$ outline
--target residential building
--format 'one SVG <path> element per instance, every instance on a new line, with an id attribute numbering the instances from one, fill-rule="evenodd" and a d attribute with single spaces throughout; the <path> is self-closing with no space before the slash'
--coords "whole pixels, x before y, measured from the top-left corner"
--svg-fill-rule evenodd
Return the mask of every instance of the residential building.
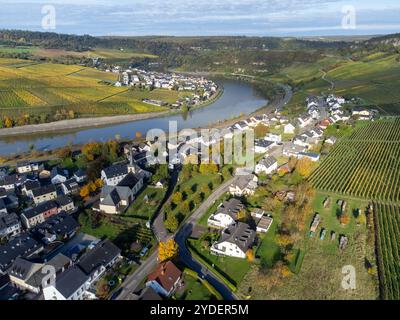
<path id="1" fill-rule="evenodd" d="M 38 181 L 34 181 L 28 180 L 23 185 L 21 189 L 21 192 L 26 196 L 32 199 L 33 197 L 33 193 L 31 192 L 35 189 L 41 188 L 39 187 L 41 186 L 40 183 Z"/>
<path id="2" fill-rule="evenodd" d="M 182 272 L 177 268 L 173 262 L 169 261 L 161 264 L 157 267 L 157 269 L 148 276 L 146 286 L 153 289 L 159 294 L 165 297 L 170 297 L 179 285 L 182 277 Z"/>
<path id="3" fill-rule="evenodd" d="M 80 169 L 78 171 L 74 173 L 73 177 L 76 181 L 76 182 L 80 183 L 84 183 L 87 179 L 87 176 L 84 170 Z"/>
<path id="4" fill-rule="evenodd" d="M 278 166 L 278 163 L 276 159 L 272 156 L 269 156 L 262 159 L 256 164 L 255 169 L 255 173 L 258 174 L 263 173 L 268 175 L 277 170 Z"/>
<path id="5" fill-rule="evenodd" d="M 8 271 L 9 276 L 11 281 L 13 285 L 23 290 L 27 290 L 33 293 L 39 294 L 44 286 L 45 287 L 47 283 L 44 283 L 45 276 L 48 276 L 48 271 L 43 267 L 49 266 L 53 267 L 55 272 L 56 272 L 55 276 L 57 277 L 66 270 L 72 265 L 72 261 L 67 257 L 62 254 L 58 254 L 52 259 L 45 263 L 35 263 L 25 259 L 18 257 Z"/>
<path id="6" fill-rule="evenodd" d="M 54 184 L 60 184 L 64 182 L 68 179 L 69 175 L 69 174 L 68 170 L 62 169 L 58 167 L 54 167 L 51 171 L 51 183 Z"/>
<path id="7" fill-rule="evenodd" d="M 116 186 L 127 176 L 128 172 L 128 167 L 126 163 L 124 164 L 116 164 L 109 167 L 103 170 L 102 169 L 101 175 L 102 181 L 103 179 L 105 185 L 108 186 Z"/>
<path id="8" fill-rule="evenodd" d="M 65 181 L 61 183 L 61 187 L 64 194 L 65 195 L 75 194 L 78 193 L 80 188 L 78 183 L 74 178 Z"/>
<path id="9" fill-rule="evenodd" d="M 240 222 L 232 225 L 225 229 L 222 233 L 220 240 L 215 243 L 211 246 L 211 253 L 216 255 L 220 255 L 233 257 L 245 259 L 246 258 L 246 254 L 252 247 L 254 243 L 256 235 L 256 231 L 251 228 L 248 224 Z"/>
<path id="10" fill-rule="evenodd" d="M 40 187 L 32 190 L 32 194 L 34 203 L 37 205 L 44 202 L 56 199 L 57 198 L 57 194 L 56 187 L 52 184 L 49 185 Z"/>
<path id="11" fill-rule="evenodd" d="M 58 214 L 58 207 L 56 201 L 48 201 L 38 205 L 35 207 L 26 209 L 21 215 L 21 219 L 22 223 L 25 228 L 29 229 L 35 226 L 44 222 L 49 218 L 54 215 Z"/>
<path id="12" fill-rule="evenodd" d="M 232 224 L 234 224 L 237 219 L 237 214 L 246 207 L 244 205 L 240 200 L 234 198 L 227 201 L 225 201 L 218 207 L 217 211 L 208 218 L 208 226 L 218 228 L 225 228 Z"/>
<path id="13" fill-rule="evenodd" d="M 58 207 L 58 213 L 64 211 L 68 213 L 71 213 L 75 211 L 75 205 L 72 199 L 66 196 L 59 196 L 55 201 Z"/>
<path id="14" fill-rule="evenodd" d="M 303 152 L 307 149 L 305 147 L 297 145 L 291 142 L 287 142 L 289 143 L 284 143 L 283 150 L 283 155 L 289 157 L 297 157 L 300 152 Z"/>
<path id="15" fill-rule="evenodd" d="M 261 140 L 256 140 L 254 146 L 254 152 L 259 154 L 266 153 L 277 144 L 275 142 L 271 141 L 263 140 L 263 139 Z"/>
<path id="16" fill-rule="evenodd" d="M 234 196 L 240 197 L 245 195 L 249 196 L 254 195 L 256 189 L 258 185 L 257 182 L 258 182 L 258 178 L 254 175 L 251 174 L 247 175 L 239 176 L 229 187 L 229 193 L 233 195 Z"/>
<path id="17" fill-rule="evenodd" d="M 320 160 L 320 156 L 319 154 L 313 153 L 302 152 L 298 154 L 298 159 L 305 158 L 307 158 L 313 161 L 314 162 L 318 162 Z"/>
<path id="18" fill-rule="evenodd" d="M 18 217 L 15 213 L 5 213 L 0 211 L 0 238 L 7 238 L 12 237 L 20 233 L 21 231 L 21 223 Z M 2 199 L 0 199 L 0 204 L 1 206 Z"/>
<path id="19" fill-rule="evenodd" d="M 277 143 L 281 143 L 282 141 L 282 136 L 279 134 L 268 133 L 265 138 L 265 140 L 270 141 Z"/>
<path id="20" fill-rule="evenodd" d="M 0 246 L 0 273 L 5 273 L 11 266 L 17 257 L 28 258 L 39 252 L 43 250 L 43 245 L 36 240 L 28 233 L 23 233 L 12 238 L 5 244 Z"/>
<path id="21" fill-rule="evenodd" d="M 295 132 L 296 127 L 291 123 L 289 123 L 285 125 L 284 128 L 284 133 L 287 134 L 294 134 Z"/>

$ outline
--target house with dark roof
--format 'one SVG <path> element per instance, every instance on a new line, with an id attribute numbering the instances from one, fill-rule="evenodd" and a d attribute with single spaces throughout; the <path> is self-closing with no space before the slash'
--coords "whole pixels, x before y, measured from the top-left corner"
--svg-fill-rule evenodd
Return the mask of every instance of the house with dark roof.
<path id="1" fill-rule="evenodd" d="M 182 276 L 182 272 L 177 268 L 173 262 L 169 261 L 158 265 L 157 269 L 148 275 L 146 286 L 151 288 L 159 294 L 165 297 L 169 297 L 175 290 L 179 286 Z"/>
<path id="2" fill-rule="evenodd" d="M 268 152 L 269 150 L 275 146 L 276 146 L 276 142 L 274 141 L 269 141 L 262 139 L 258 139 L 260 140 L 256 140 L 254 144 L 254 152 L 260 154 Z"/>
<path id="3" fill-rule="evenodd" d="M 109 214 L 118 214 L 123 212 L 131 205 L 135 198 L 135 195 L 142 189 L 143 185 L 143 178 L 137 175 L 130 173 L 119 182 L 117 186 L 113 186 L 107 185 L 103 186 L 100 197 L 99 211 Z"/>
<path id="4" fill-rule="evenodd" d="M 29 229 L 35 226 L 44 222 L 49 218 L 57 214 L 58 212 L 58 204 L 54 201 L 46 201 L 48 202 L 41 203 L 35 207 L 26 209 L 21 215 L 21 221 L 25 228 Z"/>
<path id="5" fill-rule="evenodd" d="M 77 194 L 79 191 L 80 187 L 77 181 L 76 181 L 74 177 L 73 179 L 69 179 L 61 183 L 61 187 L 64 195 Z"/>
<path id="6" fill-rule="evenodd" d="M 158 301 L 162 301 L 163 299 L 163 297 L 158 293 L 150 286 L 144 288 L 139 291 L 132 294 L 132 300 L 139 300 Z"/>
<path id="7" fill-rule="evenodd" d="M 89 282 L 92 283 L 99 279 L 105 272 L 107 270 L 112 267 L 115 263 L 121 259 L 121 250 L 110 241 L 108 240 L 103 240 L 97 244 L 94 248 L 85 253 L 80 259 L 78 263 L 79 268 L 83 271 L 88 278 Z"/>
<path id="8" fill-rule="evenodd" d="M 86 181 L 87 180 L 87 176 L 85 171 L 81 169 L 80 169 L 74 173 L 73 177 L 78 183 L 82 183 Z"/>
<path id="9" fill-rule="evenodd" d="M 234 196 L 240 197 L 244 195 L 245 195 L 249 196 L 254 195 L 256 188 L 257 190 L 258 182 L 258 177 L 253 174 L 248 174 L 246 175 L 240 175 L 229 187 L 229 193 Z"/>
<path id="10" fill-rule="evenodd" d="M 62 212 L 56 215 L 55 215 L 48 219 L 44 222 L 36 226 L 30 230 L 31 234 L 35 236 L 38 239 L 47 244 L 51 243 L 57 240 L 62 241 L 72 238 L 76 233 L 79 228 L 78 222 L 70 215 L 65 212 Z"/>
<path id="11" fill-rule="evenodd" d="M 31 234 L 27 233 L 24 233 L 12 238 L 5 244 L 0 246 L 0 273 L 4 273 L 10 268 L 13 263 L 18 257 L 27 258 L 27 259 L 43 250 L 43 245 L 33 238 Z"/>
<path id="12" fill-rule="evenodd" d="M 89 278 L 78 266 L 74 266 L 64 271 L 61 275 L 56 278 L 55 284 L 43 288 L 43 295 L 45 300 L 84 300 L 87 294 L 87 290 L 89 287 Z"/>
<path id="13" fill-rule="evenodd" d="M 268 175 L 277 170 L 278 164 L 277 159 L 272 156 L 267 156 L 269 157 L 265 157 L 258 162 L 255 167 L 255 173 L 258 174 L 263 173 Z"/>
<path id="14" fill-rule="evenodd" d="M 38 181 L 34 181 L 28 180 L 23 185 L 21 189 L 21 192 L 26 196 L 32 199 L 33 198 L 33 194 L 32 191 L 41 187 L 40 183 Z"/>
<path id="15" fill-rule="evenodd" d="M 59 196 L 55 201 L 58 207 L 58 213 L 62 212 L 64 211 L 68 213 L 72 213 L 74 212 L 76 208 L 74 202 L 70 197 L 66 196 Z"/>
<path id="16" fill-rule="evenodd" d="M 245 208 L 244 204 L 238 199 L 233 198 L 225 202 L 221 203 L 216 212 L 208 218 L 208 226 L 216 228 L 225 228 L 236 222 L 237 218 L 237 214 Z"/>
<path id="17" fill-rule="evenodd" d="M 51 171 L 51 183 L 54 184 L 60 184 L 64 182 L 69 178 L 69 174 L 68 170 L 59 168 L 60 167 L 54 167 Z"/>
<path id="18" fill-rule="evenodd" d="M 16 235 L 20 233 L 21 231 L 21 223 L 18 217 L 15 213 L 5 213 L 0 211 L 0 239 L 4 238 L 8 238 Z M 0 208 L 1 210 L 1 205 L 2 199 L 0 199 Z"/>
<path id="19" fill-rule="evenodd" d="M 122 163 L 124 164 L 115 164 L 109 167 L 102 170 L 101 174 L 101 178 L 106 186 L 117 186 L 128 174 L 128 167 L 126 163 Z"/>
<path id="20" fill-rule="evenodd" d="M 12 283 L 17 287 L 23 290 L 27 290 L 34 293 L 39 294 L 43 287 L 48 286 L 49 281 L 46 282 L 46 276 L 48 276 L 49 269 L 53 268 L 56 277 L 58 276 L 66 270 L 72 265 L 72 261 L 67 257 L 62 254 L 58 254 L 47 262 L 43 263 L 35 263 L 20 257 L 16 259 L 11 267 L 8 271 L 9 276 Z"/>
<path id="21" fill-rule="evenodd" d="M 220 240 L 214 243 L 211 247 L 211 253 L 216 255 L 220 255 L 233 257 L 240 258 L 244 259 L 248 250 L 252 249 L 256 236 L 256 231 L 251 228 L 247 223 L 238 222 L 230 226 L 223 231 L 221 235 Z"/>
<path id="22" fill-rule="evenodd" d="M 44 186 L 32 190 L 32 194 L 34 203 L 37 205 L 44 202 L 56 199 L 57 197 L 57 192 L 56 187 L 52 184 Z"/>

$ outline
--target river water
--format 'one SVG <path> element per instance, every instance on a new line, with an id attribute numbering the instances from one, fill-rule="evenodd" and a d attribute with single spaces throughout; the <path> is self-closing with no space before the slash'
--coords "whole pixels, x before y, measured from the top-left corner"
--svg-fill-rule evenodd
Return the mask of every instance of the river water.
<path id="1" fill-rule="evenodd" d="M 169 127 L 169 121 L 176 121 L 178 125 L 178 130 L 189 128 L 195 128 L 204 127 L 219 121 L 228 120 L 243 114 L 249 114 L 266 105 L 268 101 L 256 91 L 251 84 L 244 82 L 232 80 L 221 80 L 216 81 L 224 87 L 224 92 L 218 100 L 205 107 L 193 110 L 185 115 L 181 114 L 131 122 L 126 123 L 94 128 L 78 129 L 68 132 L 45 133 L 41 134 L 0 138 L 0 154 L 5 155 L 27 151 L 32 144 L 36 150 L 49 150 L 65 146 L 70 143 L 75 144 L 82 144 L 91 141 L 106 141 L 110 139 L 114 139 L 118 135 L 123 139 L 128 138 L 133 139 L 138 131 L 145 137 L 148 130 L 155 128 L 161 129 L 167 132 Z"/>

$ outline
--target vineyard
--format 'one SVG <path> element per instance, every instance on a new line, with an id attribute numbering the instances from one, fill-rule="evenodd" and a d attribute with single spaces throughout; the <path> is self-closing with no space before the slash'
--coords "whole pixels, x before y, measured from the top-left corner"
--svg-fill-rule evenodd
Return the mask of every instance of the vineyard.
<path id="1" fill-rule="evenodd" d="M 340 194 L 353 197 L 364 198 L 372 200 L 390 202 L 400 202 L 400 118 L 392 118 L 390 119 L 373 122 L 358 129 L 351 135 L 343 138 L 333 149 L 310 178 L 311 183 L 319 190 Z"/>
<path id="2" fill-rule="evenodd" d="M 400 235 L 400 207 L 394 205 L 374 204 L 375 210 L 375 216 L 377 228 L 377 240 L 376 238 L 378 256 L 379 272 L 380 276 L 381 294 L 383 299 L 392 300 L 400 300 L 400 245 L 399 241 Z"/>
<path id="3" fill-rule="evenodd" d="M 187 93 L 164 90 L 149 91 L 114 87 L 112 84 L 117 81 L 118 75 L 80 66 L 45 63 L 38 63 L 26 60 L 0 58 L 0 120 L 10 116 L 16 124 L 18 120 L 28 115 L 29 123 L 41 123 L 45 117 L 50 121 L 59 120 L 53 115 L 60 114 L 71 114 L 75 116 L 95 116 L 138 113 L 163 111 L 165 108 L 142 103 L 142 99 L 146 98 L 174 102 Z"/>

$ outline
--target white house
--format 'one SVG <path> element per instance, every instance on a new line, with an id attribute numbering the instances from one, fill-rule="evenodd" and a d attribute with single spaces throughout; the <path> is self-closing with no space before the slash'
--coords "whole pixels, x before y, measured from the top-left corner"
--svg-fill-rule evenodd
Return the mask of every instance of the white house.
<path id="1" fill-rule="evenodd" d="M 105 185 L 110 186 L 115 186 L 119 184 L 127 175 L 128 173 L 128 169 L 127 164 L 116 164 L 102 170 L 101 174 L 101 178 L 104 182 Z"/>
<path id="2" fill-rule="evenodd" d="M 51 180 L 52 184 L 60 184 L 64 182 L 68 179 L 69 174 L 67 170 L 62 169 L 58 167 L 54 167 L 51 171 Z"/>
<path id="3" fill-rule="evenodd" d="M 269 174 L 277 170 L 278 164 L 277 160 L 272 156 L 267 156 L 269 157 L 264 158 L 258 162 L 255 168 L 255 173 L 258 174 L 262 173 Z"/>
<path id="4" fill-rule="evenodd" d="M 245 195 L 249 196 L 254 195 L 256 188 L 257 190 L 258 183 L 258 179 L 255 175 L 251 174 L 247 175 L 239 176 L 229 187 L 229 193 L 233 195 L 233 196 L 237 196 L 239 197 Z"/>
<path id="5" fill-rule="evenodd" d="M 159 294 L 165 297 L 170 297 L 177 287 L 178 287 L 182 277 L 182 272 L 175 266 L 173 262 L 169 261 L 163 263 L 159 265 L 155 271 L 148 275 L 146 286 L 152 288 Z"/>
<path id="6" fill-rule="evenodd" d="M 300 128 L 303 128 L 311 124 L 312 123 L 312 119 L 311 117 L 307 115 L 306 117 L 305 115 L 297 118 Z"/>
<path id="7" fill-rule="evenodd" d="M 266 135 L 265 140 L 274 142 L 279 143 L 283 142 L 282 141 L 282 136 L 280 134 L 276 134 L 270 133 Z"/>
<path id="8" fill-rule="evenodd" d="M 337 138 L 332 136 L 330 137 L 329 137 L 325 140 L 325 144 L 326 143 L 333 145 L 337 142 Z"/>
<path id="9" fill-rule="evenodd" d="M 284 128 L 284 133 L 287 134 L 293 134 L 295 133 L 295 129 L 296 129 L 294 125 L 290 123 L 289 123 L 285 125 Z"/>
<path id="10" fill-rule="evenodd" d="M 315 153 L 310 153 L 302 152 L 298 154 L 298 159 L 304 158 L 308 158 L 314 162 L 316 162 L 320 160 L 320 155 Z"/>
<path id="11" fill-rule="evenodd" d="M 266 153 L 272 148 L 275 146 L 276 146 L 276 142 L 259 139 L 261 140 L 256 140 L 254 144 L 254 152 L 259 154 Z"/>
<path id="12" fill-rule="evenodd" d="M 208 218 L 208 226 L 216 228 L 225 228 L 235 223 L 236 219 L 237 219 L 237 215 L 241 210 L 245 208 L 243 203 L 237 199 L 232 199 L 223 202 L 218 208 L 217 211 Z"/>
<path id="13" fill-rule="evenodd" d="M 256 231 L 251 228 L 248 224 L 239 222 L 232 225 L 227 228 L 222 232 L 220 240 L 214 243 L 211 247 L 211 253 L 217 255 L 227 256 L 245 259 L 246 258 L 246 254 L 253 246 L 256 235 Z"/>

